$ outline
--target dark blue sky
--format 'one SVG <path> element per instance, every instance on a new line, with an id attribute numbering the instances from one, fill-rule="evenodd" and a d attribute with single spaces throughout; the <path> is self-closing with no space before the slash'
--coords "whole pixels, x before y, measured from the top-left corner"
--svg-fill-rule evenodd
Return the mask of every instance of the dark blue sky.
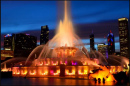
<path id="1" fill-rule="evenodd" d="M 63 1 L 1 1 L 1 33 L 3 38 L 3 36 L 4 34 L 11 33 L 17 33 L 24 32 L 33 33 L 33 31 L 40 31 L 40 27 L 44 25 L 48 25 L 50 30 L 54 30 L 58 25 L 58 21 L 63 18 L 64 6 L 64 5 Z M 104 34 L 102 35 L 98 36 L 98 34 L 103 34 L 96 32 L 102 30 L 107 31 L 105 34 L 107 35 L 109 31 L 109 29 L 112 29 L 112 32 L 115 33 L 116 46 L 116 50 L 119 51 L 119 45 L 118 40 L 119 42 L 118 31 L 118 27 L 117 23 L 118 23 L 117 19 L 122 17 L 126 17 L 129 18 L 129 1 L 71 1 L 70 4 L 70 12 L 72 19 L 73 22 L 76 29 L 80 29 L 80 33 L 78 34 L 82 34 L 82 32 L 85 34 L 81 36 L 82 41 L 89 44 L 89 36 L 92 29 L 94 30 L 95 37 L 96 37 L 95 42 L 99 43 L 98 42 L 98 40 L 104 40 Z M 39 34 L 37 34 L 39 41 L 40 32 Z M 102 28 L 97 27 L 100 25 L 100 27 L 105 26 Z M 84 29 L 87 32 L 85 33 L 84 33 Z M 3 39 L 2 37 L 1 40 L 3 42 Z M 88 44 L 86 47 L 89 48 Z M 79 25 L 78 26 L 78 27 L 75 26 Z M 82 28 L 79 27 L 82 26 Z M 97 34 L 97 38 L 96 35 L 96 33 Z M 3 47 L 3 43 L 0 44 L 2 44 Z M 117 28 L 116 30 L 114 29 Z M 103 42 L 105 41 L 100 41 Z"/>

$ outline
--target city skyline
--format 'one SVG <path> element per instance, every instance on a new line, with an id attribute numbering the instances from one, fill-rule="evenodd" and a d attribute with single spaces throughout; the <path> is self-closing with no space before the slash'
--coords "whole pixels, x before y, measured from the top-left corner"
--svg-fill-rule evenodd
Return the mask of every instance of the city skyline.
<path id="1" fill-rule="evenodd" d="M 120 52 L 119 51 L 119 39 L 118 22 L 118 18 L 125 17 L 129 18 L 129 2 L 125 1 L 111 1 L 101 2 L 99 1 L 95 2 L 88 1 L 84 1 L 84 3 L 80 1 L 71 1 L 71 10 L 72 20 L 76 30 L 78 30 L 76 32 L 82 40 L 82 41 L 85 45 L 85 46 L 88 50 L 90 46 L 89 43 L 89 36 L 93 30 L 95 37 L 95 48 L 97 48 L 97 44 L 100 43 L 107 42 L 107 38 L 106 37 L 108 33 L 110 30 L 110 28 L 115 36 L 115 45 L 116 51 Z M 2 40 L 4 37 L 2 36 L 8 33 L 21 33 L 23 32 L 28 33 L 32 35 L 37 36 L 39 42 L 40 39 L 39 38 L 41 26 L 48 25 L 49 28 L 51 33 L 50 34 L 50 39 L 54 36 L 54 32 L 56 27 L 58 26 L 58 22 L 59 20 L 57 16 L 59 15 L 57 9 L 61 9 L 59 5 L 62 5 L 62 2 L 48 2 L 46 1 L 42 2 L 38 2 L 34 3 L 33 1 L 31 2 L 26 2 L 22 1 L 21 3 L 19 2 L 3 2 L 2 0 L 1 22 L 1 46 L 3 46 Z M 51 9 L 46 13 L 46 11 L 42 12 L 42 10 L 47 10 L 42 8 L 46 7 L 45 6 L 49 8 L 49 6 L 50 6 Z M 32 6 L 38 5 L 40 5 L 34 9 Z M 52 18 L 51 13 L 48 12 L 52 12 L 55 19 Z M 117 5 L 121 5 L 122 3 L 126 4 L 122 6 L 123 7 L 121 7 Z M 7 17 L 7 13 L 10 12 L 10 16 Z M 53 23 L 51 23 L 50 19 L 53 19 Z M 35 13 L 32 12 L 37 12 L 36 14 L 39 16 L 35 16 Z M 22 4 L 26 4 L 24 8 Z M 19 11 L 17 7 L 21 7 Z M 80 8 L 79 4 L 83 4 L 82 5 Z M 22 20 L 18 19 L 22 17 L 23 18 Z M 22 15 L 20 13 L 21 11 L 24 15 Z M 94 9 L 94 8 L 98 9 L 97 11 L 95 10 Z M 16 8 L 17 10 L 19 12 L 16 12 Z M 27 9 L 24 9 L 26 6 Z M 27 11 L 28 8 L 29 12 L 27 12 Z M 101 7 L 105 7 L 104 9 Z M 113 14 L 112 16 L 109 14 Z M 48 6 L 44 5 L 47 4 Z M 12 7 L 9 9 L 7 8 Z M 82 10 L 79 9 L 83 8 L 82 9 Z M 44 4 L 41 3 L 46 3 Z M 12 6 L 10 5 L 13 4 Z M 42 9 L 37 9 L 40 8 Z M 53 10 L 55 9 L 56 11 Z M 37 14 L 39 13 L 40 15 Z M 30 15 L 31 17 L 28 16 Z M 47 17 L 46 19 L 44 18 Z M 41 15 L 40 13 L 41 11 Z M 48 18 L 47 16 L 48 14 Z M 13 21 L 12 19 L 13 17 Z M 27 24 L 27 28 L 26 26 Z M 105 35 L 105 39 L 104 37 Z"/>
<path id="2" fill-rule="evenodd" d="M 129 1 L 73 1 L 64 0 L 62 1 L 2 1 L 1 29 L 2 27 L 1 34 L 1 51 L 1 79 L 2 85 L 129 85 L 129 77 L 130 75 L 129 70 L 130 62 L 129 64 L 130 54 L 130 32 L 128 24 L 129 24 Z"/>

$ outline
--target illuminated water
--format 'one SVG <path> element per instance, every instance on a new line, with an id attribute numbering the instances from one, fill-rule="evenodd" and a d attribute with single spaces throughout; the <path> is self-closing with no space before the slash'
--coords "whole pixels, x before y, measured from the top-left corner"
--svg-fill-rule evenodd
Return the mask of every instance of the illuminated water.
<path id="1" fill-rule="evenodd" d="M 25 85 L 31 85 L 32 86 L 33 85 L 126 85 L 124 86 L 128 85 L 129 86 L 129 83 L 119 83 L 107 82 L 104 84 L 103 83 L 99 84 L 97 83 L 95 84 L 94 81 L 85 79 L 69 79 L 61 78 L 63 79 L 59 78 L 26 78 L 26 79 L 21 77 L 17 78 L 13 77 L 15 78 L 2 78 L 1 81 L 1 86 L 4 85 L 10 86 L 11 85 L 19 85 L 17 86 L 22 85 L 22 86 Z"/>

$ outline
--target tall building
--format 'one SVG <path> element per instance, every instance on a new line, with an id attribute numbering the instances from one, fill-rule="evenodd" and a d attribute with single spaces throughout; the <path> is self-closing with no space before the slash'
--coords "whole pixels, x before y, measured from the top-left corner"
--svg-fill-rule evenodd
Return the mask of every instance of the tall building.
<path id="1" fill-rule="evenodd" d="M 4 36 L 4 50 L 10 50 L 14 51 L 15 47 L 15 34 L 8 34 Z"/>
<path id="2" fill-rule="evenodd" d="M 98 47 L 98 51 L 103 54 L 107 59 L 108 57 L 108 45 L 106 45 L 103 43 L 97 45 Z"/>
<path id="3" fill-rule="evenodd" d="M 94 45 L 94 36 L 93 31 L 91 35 L 90 36 L 90 53 L 91 51 L 91 50 L 95 50 Z"/>
<path id="4" fill-rule="evenodd" d="M 49 29 L 47 25 L 43 26 L 41 26 L 41 30 L 40 41 L 40 46 L 42 44 L 46 44 L 48 42 L 49 38 Z"/>
<path id="5" fill-rule="evenodd" d="M 111 55 L 115 53 L 115 43 L 114 36 L 111 30 L 110 30 L 109 34 L 107 36 L 108 48 L 108 54 Z"/>
<path id="6" fill-rule="evenodd" d="M 15 47 L 15 56 L 25 56 L 25 57 L 29 55 L 32 50 L 37 46 L 37 38 L 34 36 L 29 35 L 31 34 L 27 34 L 19 33 L 21 34 L 16 34 L 16 37 L 15 44 L 16 42 Z"/>
<path id="7" fill-rule="evenodd" d="M 119 20 L 118 18 L 119 30 L 119 34 L 120 48 L 120 55 L 125 57 L 129 58 L 130 54 L 129 56 L 130 52 L 129 45 L 129 36 L 128 23 L 128 19 L 126 18 L 120 18 Z"/>
<path id="8" fill-rule="evenodd" d="M 21 34 L 16 34 L 16 49 L 34 49 L 36 47 L 37 43 L 37 38 L 34 36 L 29 35 L 31 34 L 27 34 L 19 33 Z"/>

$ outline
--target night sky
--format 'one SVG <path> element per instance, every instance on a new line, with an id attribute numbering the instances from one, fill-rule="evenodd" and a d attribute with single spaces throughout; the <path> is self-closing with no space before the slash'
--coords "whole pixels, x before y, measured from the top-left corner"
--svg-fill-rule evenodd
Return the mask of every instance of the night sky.
<path id="1" fill-rule="evenodd" d="M 115 47 L 117 52 L 119 52 L 120 47 L 119 46 L 119 42 L 118 23 L 118 18 L 124 17 L 129 18 L 129 1 L 71 1 L 69 4 L 69 10 L 71 15 L 72 21 L 76 30 L 77 35 L 81 38 L 83 43 L 84 43 L 86 48 L 89 50 L 90 46 L 89 45 L 89 35 L 91 34 L 92 30 L 95 35 L 95 47 L 97 47 L 97 44 L 100 43 L 106 43 L 107 40 L 106 37 L 110 30 L 112 31 L 115 37 Z M 51 39 L 54 35 L 55 34 L 55 30 L 57 27 L 60 19 L 63 19 L 64 13 L 64 2 L 62 1 L 1 1 L 1 47 L 3 47 L 3 39 L 5 34 L 12 33 L 28 33 L 31 35 L 37 36 L 38 42 L 39 45 L 40 34 L 41 26 L 48 25 L 50 32 L 49 38 Z"/>

